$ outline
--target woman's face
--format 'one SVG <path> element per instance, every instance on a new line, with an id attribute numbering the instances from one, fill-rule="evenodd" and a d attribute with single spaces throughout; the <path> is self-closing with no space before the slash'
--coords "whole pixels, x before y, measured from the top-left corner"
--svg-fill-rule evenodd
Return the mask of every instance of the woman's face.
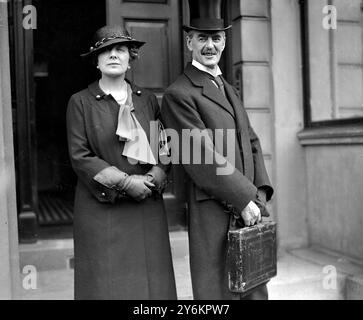
<path id="1" fill-rule="evenodd" d="M 98 59 L 98 67 L 102 74 L 111 77 L 118 77 L 126 73 L 129 63 L 130 56 L 128 47 L 124 45 L 116 45 L 109 48 L 105 51 L 99 54 Z"/>

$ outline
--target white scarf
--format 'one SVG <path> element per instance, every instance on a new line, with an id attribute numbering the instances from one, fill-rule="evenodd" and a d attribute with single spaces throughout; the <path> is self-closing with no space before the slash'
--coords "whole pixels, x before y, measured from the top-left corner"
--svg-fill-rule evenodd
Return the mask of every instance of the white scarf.
<path id="1" fill-rule="evenodd" d="M 120 141 L 125 141 L 124 149 L 122 154 L 132 160 L 129 162 L 135 163 L 134 159 L 141 162 L 142 163 L 149 163 L 156 166 L 156 161 L 152 151 L 146 134 L 144 130 L 137 119 L 134 112 L 134 108 L 132 100 L 132 92 L 131 88 L 129 84 L 127 84 L 127 101 L 123 104 L 119 103 L 120 107 L 118 117 L 118 124 L 116 132 L 116 135 L 118 135 Z"/>

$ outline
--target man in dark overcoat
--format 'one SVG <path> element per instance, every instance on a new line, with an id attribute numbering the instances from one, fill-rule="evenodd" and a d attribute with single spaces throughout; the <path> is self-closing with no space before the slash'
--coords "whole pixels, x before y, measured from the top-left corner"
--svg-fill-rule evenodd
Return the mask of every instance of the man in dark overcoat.
<path id="1" fill-rule="evenodd" d="M 265 205 L 272 195 L 273 191 L 266 171 L 259 139 L 250 125 L 249 119 L 236 90 L 222 76 L 218 64 L 225 45 L 225 31 L 231 26 L 225 27 L 224 22 L 219 16 L 205 17 L 218 6 L 218 1 L 201 1 L 207 13 L 191 20 L 190 26 L 183 26 L 187 34 L 187 45 L 192 54 L 193 61 L 187 65 L 182 75 L 167 89 L 163 98 L 161 114 L 165 126 L 170 130 L 176 130 L 180 138 L 178 143 L 171 139 L 172 152 L 177 153 L 189 179 L 188 196 L 189 217 L 188 222 L 191 275 L 194 299 L 241 299 L 240 295 L 229 291 L 226 267 L 227 237 L 231 213 L 227 208 L 234 208 L 247 227 L 261 221 L 261 215 L 268 215 Z M 268 299 L 266 283 L 252 291 L 245 299 Z M 191 143 L 181 141 L 187 130 L 191 130 Z"/>

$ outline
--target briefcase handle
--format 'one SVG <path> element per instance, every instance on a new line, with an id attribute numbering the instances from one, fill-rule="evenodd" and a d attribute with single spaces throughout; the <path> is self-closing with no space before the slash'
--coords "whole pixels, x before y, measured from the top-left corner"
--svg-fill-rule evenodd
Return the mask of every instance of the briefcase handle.
<path id="1" fill-rule="evenodd" d="M 262 221 L 258 223 L 251 226 L 245 226 L 243 219 L 244 218 L 239 217 L 235 217 L 235 215 L 231 214 L 230 216 L 229 227 L 229 231 L 235 231 L 235 230 L 251 228 L 260 226 L 264 225 L 264 222 Z"/>
<path id="2" fill-rule="evenodd" d="M 245 226 L 243 219 L 240 217 L 237 218 L 234 214 L 230 214 L 229 225 L 229 230 L 235 230 L 245 228 L 251 227 L 249 226 Z"/>
<path id="3" fill-rule="evenodd" d="M 245 226 L 243 219 L 237 211 L 236 208 L 231 205 L 226 205 L 228 204 L 222 203 L 224 204 L 226 208 L 225 212 L 229 214 L 230 214 L 229 230 L 235 230 L 243 228 L 248 228 L 256 226 L 256 224 L 255 224 L 251 226 Z M 263 205 L 263 210 L 261 213 L 261 217 L 269 217 L 270 215 L 265 205 Z M 259 205 L 259 207 L 261 211 L 261 207 Z"/>

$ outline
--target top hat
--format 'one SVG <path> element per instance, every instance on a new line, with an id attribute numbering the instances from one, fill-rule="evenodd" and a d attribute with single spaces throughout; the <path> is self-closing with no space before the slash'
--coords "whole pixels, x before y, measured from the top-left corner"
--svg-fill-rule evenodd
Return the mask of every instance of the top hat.
<path id="1" fill-rule="evenodd" d="M 222 0 L 189 0 L 190 18 L 190 26 L 183 25 L 183 30 L 187 32 L 194 30 L 199 31 L 213 32 L 220 31 L 224 31 L 232 27 L 230 26 L 232 25 L 226 26 L 224 20 L 221 16 L 222 6 Z"/>
<path id="2" fill-rule="evenodd" d="M 101 53 L 104 49 L 110 46 L 117 44 L 123 44 L 128 46 L 132 46 L 138 48 L 145 44 L 145 42 L 139 41 L 131 37 L 127 30 L 120 26 L 105 26 L 97 30 L 93 38 L 93 44 L 90 48 L 89 52 L 82 54 L 81 53 L 81 57 L 85 57 L 92 56 L 97 53 Z"/>

